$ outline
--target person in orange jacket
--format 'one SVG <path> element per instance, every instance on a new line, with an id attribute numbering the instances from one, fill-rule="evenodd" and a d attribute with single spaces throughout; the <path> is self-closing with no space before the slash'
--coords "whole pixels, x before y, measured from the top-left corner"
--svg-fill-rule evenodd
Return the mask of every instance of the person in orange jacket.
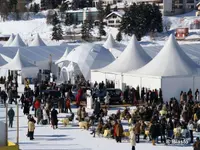
<path id="1" fill-rule="evenodd" d="M 35 114 L 35 118 L 36 116 L 36 112 L 39 107 L 40 109 L 41 104 L 39 100 L 37 99 L 34 104 Z"/>
<path id="2" fill-rule="evenodd" d="M 72 113 L 70 100 L 69 96 L 66 100 L 66 113 L 68 113 L 68 108 L 71 113 Z"/>

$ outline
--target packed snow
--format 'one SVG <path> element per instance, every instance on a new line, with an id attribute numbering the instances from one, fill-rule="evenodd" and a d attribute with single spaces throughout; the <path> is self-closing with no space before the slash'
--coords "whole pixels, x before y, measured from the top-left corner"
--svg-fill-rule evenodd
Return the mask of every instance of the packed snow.
<path id="1" fill-rule="evenodd" d="M 64 127 L 61 122 L 60 122 L 57 130 L 52 129 L 50 125 L 36 125 L 35 133 L 35 138 L 32 142 L 26 137 L 27 131 L 27 116 L 23 116 L 23 112 L 20 108 L 19 115 L 19 144 L 21 150 L 131 150 L 131 145 L 129 141 L 124 139 L 122 143 L 118 143 L 113 139 L 109 139 L 102 137 L 95 136 L 97 137 L 93 138 L 90 134 L 91 132 L 86 130 L 80 129 L 76 124 L 78 123 L 74 120 L 73 126 Z M 154 146 L 149 142 L 141 140 L 141 143 L 136 145 L 136 150 L 144 150 L 146 146 L 150 150 L 191 150 L 192 147 L 189 145 L 180 146 L 172 145 L 166 146 L 162 144 L 158 144 Z M 13 128 L 9 128 L 8 135 L 10 141 L 16 142 L 16 118 L 15 116 Z M 0 104 L 0 121 L 5 121 L 5 108 Z M 66 114 L 59 114 L 57 118 L 60 120 L 67 115 Z M 117 109 L 116 108 L 108 112 L 111 113 L 116 113 Z M 14 105 L 8 107 L 13 107 L 16 113 L 16 108 Z M 75 107 L 71 111 L 76 112 Z M 123 121 L 125 127 L 127 123 Z M 91 109 L 86 111 L 91 112 Z M 31 114 L 35 114 L 32 111 Z M 123 109 L 122 107 L 118 109 Z"/>

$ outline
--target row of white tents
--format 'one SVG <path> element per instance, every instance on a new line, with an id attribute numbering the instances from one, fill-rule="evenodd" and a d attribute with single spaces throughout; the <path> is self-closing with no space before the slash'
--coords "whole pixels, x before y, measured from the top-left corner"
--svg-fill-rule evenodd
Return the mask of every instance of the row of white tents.
<path id="1" fill-rule="evenodd" d="M 12 33 L 9 39 L 4 45 L 4 47 L 22 47 L 27 46 L 22 39 L 18 33 L 16 36 L 13 34 Z M 36 34 L 36 35 L 33 41 L 29 44 L 27 45 L 30 46 L 46 46 L 46 45 L 39 35 L 40 34 Z"/>
<path id="2" fill-rule="evenodd" d="M 180 47 L 173 36 L 171 35 L 165 45 L 160 51 L 155 48 L 151 51 L 156 55 L 153 59 L 149 56 L 149 51 L 145 51 L 140 45 L 134 35 L 131 39 L 126 47 L 122 44 L 115 41 L 111 34 L 103 45 L 91 43 L 82 44 L 78 46 L 77 45 L 69 46 L 71 45 L 53 47 L 49 46 L 44 46 L 37 36 L 33 42 L 32 47 L 21 47 L 19 36 L 16 36 L 12 43 L 19 43 L 12 47 L 12 46 L 0 48 L 0 65 L 1 72 L 5 72 L 1 70 L 14 70 L 14 65 L 20 66 L 16 69 L 21 70 L 21 74 L 25 77 L 29 77 L 36 74 L 31 71 L 37 72 L 38 69 L 49 69 L 49 58 L 51 55 L 51 60 L 54 65 L 55 69 L 53 73 L 58 76 L 59 72 L 58 66 L 59 67 L 62 81 L 72 79 L 77 74 L 81 74 L 88 80 L 100 82 L 108 80 L 114 81 L 115 87 L 123 90 L 125 86 L 140 87 L 145 87 L 151 89 L 157 89 L 162 88 L 164 100 L 167 100 L 172 97 L 179 97 L 180 91 L 187 91 L 190 87 L 193 91 L 200 87 L 199 65 L 190 58 L 192 53 L 193 54 L 198 57 L 197 52 L 192 51 L 189 55 L 190 57 L 182 50 L 185 46 Z M 18 42 L 14 42 L 16 38 Z M 153 48 L 145 48 L 149 49 Z"/>

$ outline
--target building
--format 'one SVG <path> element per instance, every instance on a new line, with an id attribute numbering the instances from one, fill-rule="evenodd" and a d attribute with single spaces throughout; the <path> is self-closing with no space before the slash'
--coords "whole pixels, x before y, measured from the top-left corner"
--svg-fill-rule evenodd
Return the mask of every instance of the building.
<path id="1" fill-rule="evenodd" d="M 92 21 L 93 21 L 97 20 L 98 10 L 94 7 L 88 7 L 90 8 L 86 8 L 77 10 L 70 10 L 65 12 L 67 13 L 71 13 L 73 17 L 74 23 L 77 24 L 81 23 L 89 17 Z"/>
<path id="2" fill-rule="evenodd" d="M 107 26 L 114 27 L 119 27 L 121 23 L 122 17 L 124 13 L 123 11 L 116 11 L 118 12 L 115 11 L 111 13 L 105 17 L 105 19 Z"/>
<path id="3" fill-rule="evenodd" d="M 156 3 L 159 7 L 162 13 L 167 16 L 170 15 L 175 15 L 185 13 L 195 9 L 195 7 L 199 0 L 102 0 L 103 4 L 103 6 L 106 6 L 107 4 L 116 5 L 116 7 L 118 3 L 123 3 L 129 5 L 131 5 L 133 3 L 138 3 L 136 4 L 143 3 Z M 96 6 L 99 1 L 100 0 L 94 0 L 94 5 Z"/>

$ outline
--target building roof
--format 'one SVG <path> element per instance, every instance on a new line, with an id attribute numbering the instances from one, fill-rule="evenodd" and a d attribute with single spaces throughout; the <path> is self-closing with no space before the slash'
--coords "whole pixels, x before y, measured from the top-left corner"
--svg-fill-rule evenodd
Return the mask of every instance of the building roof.
<path id="1" fill-rule="evenodd" d="M 123 14 L 124 16 L 124 11 L 114 11 L 112 12 L 105 17 L 105 19 L 106 19 L 113 15 L 114 14 L 122 18 Z"/>
<path id="2" fill-rule="evenodd" d="M 144 50 L 140 45 L 135 36 L 133 35 L 127 46 L 120 56 L 113 62 L 107 66 L 99 70 L 99 71 L 106 72 L 118 72 L 122 73 L 127 72 L 131 70 L 135 70 L 147 64 L 151 59 L 151 58 Z"/>
<path id="3" fill-rule="evenodd" d="M 169 39 L 168 40 L 160 52 L 155 56 L 153 60 L 143 67 L 135 71 L 128 72 L 128 73 L 133 74 L 147 75 L 156 76 L 179 76 L 194 75 L 198 73 L 199 65 L 198 65 L 190 58 L 185 53 L 181 48 L 173 35 L 170 35 Z"/>

